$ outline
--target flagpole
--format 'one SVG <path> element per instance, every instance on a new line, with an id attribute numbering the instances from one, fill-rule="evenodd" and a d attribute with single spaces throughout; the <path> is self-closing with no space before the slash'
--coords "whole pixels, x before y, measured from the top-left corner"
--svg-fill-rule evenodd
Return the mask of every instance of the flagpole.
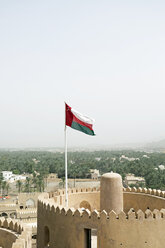
<path id="1" fill-rule="evenodd" d="M 65 124 L 65 206 L 68 207 L 68 176 L 67 173 L 68 175 L 67 170 L 67 128 Z"/>

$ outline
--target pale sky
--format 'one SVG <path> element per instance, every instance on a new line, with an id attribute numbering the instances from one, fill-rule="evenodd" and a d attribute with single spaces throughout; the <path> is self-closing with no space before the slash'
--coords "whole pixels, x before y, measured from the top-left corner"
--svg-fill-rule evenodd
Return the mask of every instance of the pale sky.
<path id="1" fill-rule="evenodd" d="M 147 142 L 165 138 L 165 22 L 165 1 L 155 0 L 124 1 L 120 0 L 113 1 L 107 0 L 63 0 L 59 1 L 55 0 L 6 0 L 0 0 L 0 147 L 40 147 L 47 146 L 62 147 L 64 143 L 64 101 L 78 111 L 95 119 L 94 129 L 97 136 L 89 136 L 72 129 L 68 127 L 68 146 L 76 146 L 107 145 L 126 143 Z"/>

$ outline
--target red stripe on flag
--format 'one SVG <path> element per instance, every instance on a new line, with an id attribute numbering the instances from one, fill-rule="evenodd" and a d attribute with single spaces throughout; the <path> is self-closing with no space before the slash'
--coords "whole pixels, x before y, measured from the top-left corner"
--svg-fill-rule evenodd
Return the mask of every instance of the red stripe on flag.
<path id="1" fill-rule="evenodd" d="M 72 113 L 73 117 L 72 121 L 77 122 L 79 124 L 87 127 L 91 130 L 94 130 L 92 128 L 92 124 L 89 124 L 84 122 L 80 120 L 73 114 Z"/>

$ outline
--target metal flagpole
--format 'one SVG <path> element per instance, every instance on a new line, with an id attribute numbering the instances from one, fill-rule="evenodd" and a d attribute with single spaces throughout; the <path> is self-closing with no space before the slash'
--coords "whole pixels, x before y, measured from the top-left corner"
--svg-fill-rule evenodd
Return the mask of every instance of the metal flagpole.
<path id="1" fill-rule="evenodd" d="M 65 124 L 65 206 L 68 207 L 68 182 L 67 167 L 67 128 Z"/>

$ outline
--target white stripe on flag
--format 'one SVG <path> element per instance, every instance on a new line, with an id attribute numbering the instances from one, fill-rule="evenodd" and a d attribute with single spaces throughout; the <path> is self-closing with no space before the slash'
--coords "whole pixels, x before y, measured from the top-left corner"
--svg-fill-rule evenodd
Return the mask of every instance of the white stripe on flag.
<path id="1" fill-rule="evenodd" d="M 89 124 L 93 125 L 94 121 L 95 120 L 91 118 L 82 114 L 75 110 L 71 108 L 71 111 L 79 120 Z"/>

